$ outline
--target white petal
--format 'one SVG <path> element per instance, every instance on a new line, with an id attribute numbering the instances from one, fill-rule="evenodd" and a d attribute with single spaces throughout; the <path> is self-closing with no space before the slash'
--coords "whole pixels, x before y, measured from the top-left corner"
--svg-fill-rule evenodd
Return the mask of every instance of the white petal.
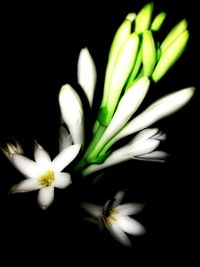
<path id="1" fill-rule="evenodd" d="M 14 154 L 12 158 L 12 161 L 15 167 L 25 176 L 31 178 L 36 178 L 40 175 L 40 171 L 36 163 L 36 162 L 33 161 L 29 159 L 24 156 L 19 154 Z"/>
<path id="2" fill-rule="evenodd" d="M 41 171 L 41 173 L 48 169 L 49 169 L 49 168 L 51 164 L 51 159 L 49 155 L 45 149 L 40 145 L 37 142 L 36 144 L 35 150 L 34 152 L 34 156 L 35 160 Z"/>
<path id="3" fill-rule="evenodd" d="M 39 189 L 39 186 L 36 179 L 26 179 L 28 180 L 24 180 L 17 184 L 11 187 L 10 192 L 15 193 L 27 192 Z"/>
<path id="4" fill-rule="evenodd" d="M 144 141 L 151 138 L 152 137 L 156 136 L 157 132 L 158 134 L 159 129 L 157 128 L 150 128 L 143 130 L 138 133 L 132 140 L 131 143 L 135 143 Z"/>
<path id="5" fill-rule="evenodd" d="M 143 155 L 138 156 L 140 157 L 135 157 L 135 159 L 150 161 L 159 162 L 164 162 L 165 160 L 169 155 L 169 154 L 163 151 L 153 151 L 153 152 Z"/>
<path id="6" fill-rule="evenodd" d="M 80 53 L 79 55 L 78 62 L 78 71 L 77 69 L 78 83 L 80 84 L 84 91 L 88 99 L 90 106 L 92 106 L 95 88 L 97 77 L 95 64 L 87 48 L 83 48 Z"/>
<path id="7" fill-rule="evenodd" d="M 78 145 L 73 145 L 66 148 L 57 155 L 52 162 L 52 167 L 57 173 L 62 171 L 67 165 L 69 165 L 77 155 L 78 154 L 80 149 L 80 145 L 76 144 Z"/>
<path id="8" fill-rule="evenodd" d="M 122 201 L 125 195 L 125 191 L 121 191 L 117 192 L 117 193 L 114 197 L 115 201 L 114 199 L 113 205 L 113 208 L 117 207 Z"/>
<path id="9" fill-rule="evenodd" d="M 122 229 L 121 229 L 117 223 L 113 223 L 111 227 L 108 227 L 109 232 L 111 233 L 113 237 L 121 243 L 126 246 L 131 246 L 131 243 L 129 239 Z"/>
<path id="10" fill-rule="evenodd" d="M 189 102 L 193 95 L 196 88 L 190 87 L 172 93 L 163 97 L 148 107 L 148 108 L 135 118 L 130 121 L 112 140 L 112 144 L 114 144 L 117 140 L 141 130 L 149 126 L 159 120 L 176 112 Z"/>
<path id="11" fill-rule="evenodd" d="M 61 126 L 59 130 L 59 150 L 60 152 L 71 145 L 72 145 L 72 138 L 71 136 L 65 127 Z"/>
<path id="12" fill-rule="evenodd" d="M 70 174 L 62 172 L 62 173 L 57 174 L 57 175 L 53 184 L 53 186 L 61 189 L 65 188 L 69 185 L 71 184 L 71 178 Z"/>
<path id="13" fill-rule="evenodd" d="M 38 203 L 42 209 L 45 209 L 49 207 L 53 201 L 54 197 L 54 188 L 51 186 L 47 187 L 45 187 L 40 189 L 38 193 Z"/>
<path id="14" fill-rule="evenodd" d="M 123 204 L 117 207 L 116 208 L 117 211 L 119 211 L 120 216 L 131 215 L 135 214 L 139 212 L 143 209 L 144 206 L 140 204 L 130 203 L 125 203 L 127 204 Z"/>
<path id="15" fill-rule="evenodd" d="M 80 98 L 73 88 L 68 84 L 67 84 L 63 86 L 62 87 L 59 94 L 59 102 L 62 116 L 69 130 L 72 137 L 74 143 L 77 144 L 83 144 L 84 140 L 84 130 L 83 113 L 83 109 L 82 104 Z"/>
<path id="16" fill-rule="evenodd" d="M 153 139 L 149 139 L 142 142 L 139 142 L 135 144 L 133 143 L 130 147 L 130 149 L 127 145 L 127 149 L 129 149 L 129 150 L 127 154 L 129 154 L 131 158 L 132 157 L 138 156 L 149 153 L 156 149 L 160 143 L 160 141 L 158 140 Z"/>
<path id="17" fill-rule="evenodd" d="M 140 223 L 133 219 L 127 216 L 123 217 L 125 216 L 121 216 L 117 218 L 117 222 L 118 224 L 121 228 L 121 229 L 127 233 L 128 233 L 132 235 L 139 235 L 145 233 L 145 229 L 144 228 Z"/>
<path id="18" fill-rule="evenodd" d="M 103 209 L 103 208 L 104 207 L 93 204 L 89 203 L 81 203 L 81 207 L 86 210 L 89 214 L 95 218 L 98 218 L 101 214 L 102 216 Z"/>
<path id="19" fill-rule="evenodd" d="M 122 129 L 131 117 L 136 111 L 140 105 L 147 93 L 149 88 L 150 82 L 148 78 L 144 76 L 140 79 L 129 89 L 125 93 L 120 100 L 120 101 L 115 112 L 111 121 L 102 136 L 96 147 L 99 151 L 103 148 L 106 143 L 117 133 L 118 133 L 120 129 Z"/>

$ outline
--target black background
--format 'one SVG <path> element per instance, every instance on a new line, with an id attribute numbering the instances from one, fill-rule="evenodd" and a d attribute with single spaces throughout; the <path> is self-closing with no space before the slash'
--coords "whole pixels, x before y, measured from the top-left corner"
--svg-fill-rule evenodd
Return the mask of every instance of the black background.
<path id="1" fill-rule="evenodd" d="M 0 190 L 1 220 L 1 240 L 3 247 L 3 254 L 8 263 L 23 263 L 28 259 L 39 263 L 42 261 L 48 263 L 54 260 L 59 267 L 62 261 L 69 266 L 73 266 L 80 260 L 82 264 L 114 264 L 122 261 L 124 265 L 129 262 L 135 266 L 142 266 L 147 263 L 161 266 L 165 263 L 171 264 L 194 259 L 195 253 L 196 226 L 198 191 L 197 187 L 198 171 L 199 131 L 199 99 L 198 62 L 199 62 L 197 1 L 173 1 L 155 1 L 155 13 L 162 10 L 166 11 L 168 15 L 163 29 L 165 33 L 181 19 L 185 17 L 189 22 L 190 40 L 186 50 L 182 57 L 160 82 L 152 87 L 145 105 L 169 92 L 190 86 L 196 86 L 196 94 L 188 105 L 177 113 L 154 125 L 169 135 L 162 148 L 172 155 L 165 164 L 139 162 L 133 161 L 108 169 L 103 178 L 93 185 L 90 179 L 83 181 L 75 178 L 75 184 L 65 190 L 56 190 L 54 203 L 46 212 L 37 207 L 36 192 L 14 195 L 8 194 L 9 188 L 24 178 L 12 166 L 2 153 L 0 154 L 1 180 Z M 78 88 L 76 73 L 78 55 L 82 47 L 88 47 L 95 61 L 98 73 L 95 104 L 97 108 L 101 94 L 108 52 L 114 33 L 128 12 L 137 11 L 148 1 L 130 0 L 114 2 L 104 1 L 89 2 L 83 1 L 70 1 L 60 4 L 56 1 L 50 3 L 8 4 L 1 7 L 1 42 L 0 117 L 1 126 L 0 137 L 1 147 L 14 136 L 20 142 L 28 156 L 32 157 L 35 139 L 47 149 L 53 158 L 58 152 L 57 136 L 60 120 L 58 97 L 60 87 L 67 82 Z M 130 237 L 134 246 L 125 249 L 106 233 L 99 233 L 97 229 L 82 219 L 83 212 L 77 204 L 81 201 L 87 201 L 102 204 L 120 189 L 127 189 L 126 200 L 145 204 L 144 211 L 135 217 L 147 228 L 147 234 L 141 237 Z M 95 110 L 91 114 L 87 112 L 88 126 L 95 116 Z"/>

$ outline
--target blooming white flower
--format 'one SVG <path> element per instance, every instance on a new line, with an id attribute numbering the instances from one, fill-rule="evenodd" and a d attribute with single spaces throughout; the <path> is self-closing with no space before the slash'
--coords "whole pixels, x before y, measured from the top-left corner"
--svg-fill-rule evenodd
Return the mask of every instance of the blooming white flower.
<path id="1" fill-rule="evenodd" d="M 12 161 L 14 165 L 26 178 L 26 179 L 15 185 L 11 188 L 11 192 L 15 193 L 20 192 L 26 192 L 35 190 L 39 189 L 38 198 L 38 202 L 40 206 L 44 209 L 50 206 L 53 201 L 54 197 L 54 187 L 62 189 L 67 187 L 71 182 L 71 178 L 69 173 L 61 172 L 76 156 L 80 149 L 80 145 L 74 145 L 70 146 L 65 149 L 55 157 L 52 162 L 49 155 L 39 144 L 36 144 L 34 155 L 35 161 L 31 160 L 24 156 L 19 154 L 13 154 Z"/>
<path id="2" fill-rule="evenodd" d="M 143 205 L 132 203 L 120 204 L 124 195 L 124 191 L 119 191 L 115 196 L 113 200 L 108 200 L 103 207 L 89 203 L 83 203 L 82 206 L 99 224 L 101 228 L 101 226 L 105 227 L 110 232 L 112 236 L 122 244 L 126 246 L 130 246 L 131 242 L 126 233 L 133 235 L 140 235 L 145 233 L 145 229 L 139 222 L 129 216 L 135 214 L 141 211 L 143 207 Z"/>
<path id="3" fill-rule="evenodd" d="M 83 48 L 80 52 L 78 60 L 77 73 L 78 78 L 78 82 L 81 86 L 84 91 L 87 98 L 89 102 L 90 106 L 92 106 L 94 94 L 94 92 L 96 84 L 97 76 L 95 64 L 92 57 L 91 56 L 88 49 L 87 48 Z"/>
<path id="4" fill-rule="evenodd" d="M 159 145 L 161 140 L 165 140 L 166 136 L 166 135 L 161 132 L 159 132 L 159 129 L 155 128 L 150 129 L 150 128 L 142 131 L 137 134 L 131 141 L 131 142 L 124 146 L 116 150 L 101 164 L 95 164 L 91 165 L 84 170 L 83 173 L 85 176 L 97 171 L 113 165 L 118 164 L 131 159 L 144 160 L 149 161 L 164 162 L 165 158 L 169 155 L 165 152 L 161 151 L 155 151 L 155 150 Z"/>
<path id="5" fill-rule="evenodd" d="M 68 128 L 70 132 L 74 144 L 81 144 L 81 146 L 84 142 L 84 125 L 83 110 L 82 103 L 80 98 L 74 89 L 68 84 L 67 84 L 63 86 L 62 87 L 59 94 L 59 101 L 62 117 Z"/>

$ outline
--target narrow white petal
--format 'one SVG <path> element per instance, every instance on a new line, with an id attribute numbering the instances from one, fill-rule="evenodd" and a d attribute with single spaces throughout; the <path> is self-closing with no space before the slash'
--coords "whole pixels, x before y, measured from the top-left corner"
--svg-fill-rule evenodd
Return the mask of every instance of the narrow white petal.
<path id="1" fill-rule="evenodd" d="M 127 145 L 127 149 L 129 149 L 128 155 L 129 153 L 130 157 L 133 157 L 138 156 L 149 153 L 156 149 L 160 143 L 160 141 L 158 140 L 153 139 L 149 139 L 142 142 L 139 142 L 135 144 L 133 143 L 130 147 L 130 149 Z"/>
<path id="2" fill-rule="evenodd" d="M 101 214 L 102 216 L 103 209 L 103 208 L 104 207 L 100 206 L 94 204 L 88 203 L 81 203 L 81 207 L 87 211 L 90 215 L 97 219 Z"/>
<path id="3" fill-rule="evenodd" d="M 72 143 L 72 138 L 71 136 L 65 127 L 61 126 L 59 130 L 59 150 L 60 152 L 71 145 L 72 145 L 73 141 Z"/>
<path id="4" fill-rule="evenodd" d="M 143 129 L 149 126 L 159 120 L 176 112 L 189 102 L 193 95 L 196 88 L 190 87 L 172 93 L 163 97 L 148 107 L 148 108 L 135 118 L 130 121 L 117 135 L 113 138 L 112 143 L 113 144 L 118 140 L 124 137 L 134 133 Z"/>
<path id="5" fill-rule="evenodd" d="M 144 205 L 133 203 L 125 203 L 127 204 L 118 205 L 120 206 L 116 207 L 116 210 L 119 211 L 120 216 L 131 215 L 135 214 L 139 212 L 143 209 Z"/>
<path id="6" fill-rule="evenodd" d="M 45 209 L 49 207 L 53 201 L 54 197 L 54 188 L 50 186 L 49 187 L 45 187 L 40 189 L 38 193 L 38 203 L 42 209 Z"/>
<path id="7" fill-rule="evenodd" d="M 114 197 L 115 201 L 114 199 L 113 205 L 113 208 L 117 207 L 122 201 L 125 195 L 125 191 L 119 191 L 119 193 L 118 191 Z"/>
<path id="8" fill-rule="evenodd" d="M 25 176 L 31 178 L 37 178 L 40 173 L 40 171 L 36 163 L 36 162 L 33 161 L 29 159 L 24 156 L 19 154 L 14 154 L 12 158 L 12 161 L 15 167 Z"/>
<path id="9" fill-rule="evenodd" d="M 169 154 L 163 151 L 153 151 L 153 152 L 143 155 L 138 156 L 140 157 L 135 157 L 135 159 L 143 160 L 148 161 L 160 162 L 164 162 L 165 160 L 169 155 Z"/>
<path id="10" fill-rule="evenodd" d="M 14 193 L 18 193 L 27 192 L 39 189 L 39 186 L 36 179 L 26 179 L 28 180 L 24 180 L 17 184 L 11 187 L 10 192 Z"/>
<path id="11" fill-rule="evenodd" d="M 72 137 L 74 143 L 77 144 L 83 144 L 84 140 L 84 128 L 83 113 L 83 109 L 82 104 L 80 98 L 73 88 L 68 84 L 67 84 L 63 86 L 62 87 L 59 94 L 59 102 L 62 116 L 69 130 Z"/>
<path id="12" fill-rule="evenodd" d="M 117 222 L 118 224 L 124 232 L 125 232 L 132 235 L 139 235 L 145 233 L 145 230 L 143 226 L 138 222 L 132 218 L 131 218 L 127 216 L 121 216 L 117 218 Z"/>
<path id="13" fill-rule="evenodd" d="M 34 153 L 34 157 L 37 164 L 41 171 L 41 173 L 49 168 L 51 164 L 51 159 L 49 155 L 45 149 L 40 145 L 37 142 L 36 145 Z"/>
<path id="14" fill-rule="evenodd" d="M 80 145 L 76 144 L 78 145 L 73 145 L 66 148 L 57 155 L 52 162 L 52 168 L 56 171 L 54 172 L 59 172 L 61 171 L 76 157 L 79 152 L 80 148 Z"/>
<path id="15" fill-rule="evenodd" d="M 53 186 L 61 189 L 65 188 L 69 185 L 71 184 L 71 178 L 70 174 L 62 172 L 62 173 L 57 174 L 57 175 L 53 184 Z"/>
<path id="16" fill-rule="evenodd" d="M 83 48 L 80 52 L 78 60 L 78 71 L 77 69 L 78 83 L 80 84 L 84 91 L 88 99 L 90 106 L 92 106 L 95 88 L 97 77 L 95 64 L 87 48 Z"/>
<path id="17" fill-rule="evenodd" d="M 128 237 L 127 236 L 117 223 L 113 223 L 111 227 L 108 228 L 108 229 L 111 234 L 117 241 L 126 246 L 131 246 L 131 243 Z"/>
<path id="18" fill-rule="evenodd" d="M 146 140 L 151 138 L 152 137 L 156 136 L 157 132 L 158 134 L 159 129 L 157 128 L 149 128 L 144 130 L 143 130 L 138 133 L 132 140 L 131 143 L 135 143 L 136 145 L 136 143 L 146 141 Z"/>

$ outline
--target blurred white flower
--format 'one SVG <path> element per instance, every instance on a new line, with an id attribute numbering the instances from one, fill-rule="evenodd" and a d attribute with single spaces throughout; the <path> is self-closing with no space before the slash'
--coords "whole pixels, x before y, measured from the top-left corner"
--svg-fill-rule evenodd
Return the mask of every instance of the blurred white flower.
<path id="1" fill-rule="evenodd" d="M 60 126 L 59 133 L 59 152 L 60 152 L 66 148 L 73 144 L 72 138 L 68 131 L 64 126 Z"/>
<path id="2" fill-rule="evenodd" d="M 150 129 L 150 128 L 142 131 L 137 134 L 131 141 L 131 142 L 124 146 L 112 152 L 112 154 L 101 164 L 95 164 L 91 165 L 88 167 L 83 171 L 83 175 L 85 176 L 97 171 L 113 165 L 118 164 L 131 159 L 144 160 L 149 161 L 164 162 L 165 158 L 169 155 L 165 152 L 161 151 L 155 151 L 155 150 L 159 145 L 161 140 L 164 140 L 167 136 L 161 132 L 159 132 L 159 129 L 155 128 Z"/>
<path id="3" fill-rule="evenodd" d="M 12 159 L 14 154 L 22 154 L 24 153 L 22 148 L 20 144 L 19 144 L 15 139 L 13 143 L 7 143 L 5 147 L 3 148 L 2 149 L 3 152 L 6 157 L 12 162 Z"/>
<path id="4" fill-rule="evenodd" d="M 72 138 L 74 144 L 79 144 L 83 145 L 84 143 L 84 125 L 83 110 L 82 103 L 80 98 L 74 89 L 68 84 L 67 84 L 63 86 L 62 87 L 59 94 L 59 101 L 62 117 L 68 128 Z"/>
<path id="5" fill-rule="evenodd" d="M 17 169 L 27 178 L 11 188 L 11 192 L 15 193 L 22 192 L 27 192 L 39 189 L 38 198 L 38 202 L 41 207 L 45 209 L 53 202 L 54 196 L 54 187 L 63 189 L 67 187 L 71 182 L 71 178 L 69 173 L 61 172 L 76 156 L 80 149 L 80 145 L 74 145 L 70 146 L 65 149 L 55 157 L 52 162 L 49 155 L 39 144 L 36 144 L 34 155 L 35 161 L 31 160 L 24 156 L 19 154 L 13 154 L 12 158 L 12 162 Z"/>
<path id="6" fill-rule="evenodd" d="M 120 204 L 124 195 L 124 191 L 119 191 L 115 196 L 113 200 L 109 200 L 103 207 L 89 203 L 82 203 L 82 207 L 98 222 L 99 226 L 108 229 L 112 236 L 122 244 L 126 246 L 131 246 L 131 242 L 127 235 L 127 234 L 134 235 L 140 235 L 145 233 L 145 229 L 139 222 L 129 216 L 135 214 L 141 211 L 143 207 L 143 205 L 132 203 Z"/>
<path id="7" fill-rule="evenodd" d="M 87 98 L 89 102 L 90 106 L 92 106 L 95 88 L 96 84 L 97 76 L 95 64 L 87 48 L 83 48 L 80 52 L 78 60 L 77 73 L 78 78 L 78 82 L 81 86 L 84 91 Z"/>

